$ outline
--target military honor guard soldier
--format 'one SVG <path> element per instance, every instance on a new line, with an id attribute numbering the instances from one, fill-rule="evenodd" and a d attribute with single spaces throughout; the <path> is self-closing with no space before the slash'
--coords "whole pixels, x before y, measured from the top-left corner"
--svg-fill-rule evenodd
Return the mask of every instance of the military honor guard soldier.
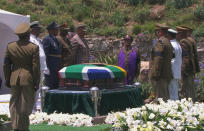
<path id="1" fill-rule="evenodd" d="M 39 46 L 30 42 L 29 40 L 30 38 L 30 25 L 27 23 L 21 23 L 15 30 L 15 34 L 19 36 L 19 40 L 15 42 L 9 43 L 7 47 L 5 56 L 3 69 L 6 82 L 6 86 L 11 88 L 11 97 L 9 105 L 10 113 L 11 114 L 12 128 L 15 131 L 28 131 L 29 129 L 29 116 L 32 112 L 33 106 L 35 102 L 35 93 L 39 86 L 40 78 L 40 67 L 39 50 Z"/>
<path id="2" fill-rule="evenodd" d="M 171 66 L 173 77 L 170 82 L 168 87 L 169 91 L 169 95 L 171 100 L 179 100 L 179 94 L 178 96 L 179 88 L 179 82 L 181 79 L 181 72 L 182 56 L 182 50 L 180 45 L 177 41 L 176 39 L 176 35 L 178 32 L 172 29 L 168 29 L 168 34 L 167 36 L 170 41 L 171 44 L 173 48 L 173 57 L 171 61 Z"/>
<path id="3" fill-rule="evenodd" d="M 39 99 L 41 87 L 42 87 L 42 83 L 44 74 L 45 74 L 49 75 L 49 71 L 47 67 L 46 61 L 46 57 L 44 51 L 41 39 L 40 40 L 39 36 L 41 32 L 42 27 L 40 25 L 38 21 L 33 21 L 35 22 L 30 23 L 31 32 L 30 33 L 30 41 L 35 44 L 39 46 L 39 50 L 40 64 L 40 68 L 41 74 L 39 88 L 37 92 L 36 93 L 36 98 L 35 100 L 36 102 L 33 109 L 34 112 L 37 111 L 37 100 Z"/>
<path id="4" fill-rule="evenodd" d="M 169 95 L 168 86 L 172 78 L 171 64 L 171 60 L 173 56 L 173 48 L 166 36 L 169 27 L 164 24 L 156 24 L 156 26 L 158 33 L 158 40 L 156 44 L 152 50 L 150 62 L 151 63 L 150 70 L 150 74 L 149 74 L 155 94 L 155 98 L 157 99 L 159 98 L 163 98 L 163 100 L 167 100 L 169 99 Z"/>
<path id="5" fill-rule="evenodd" d="M 181 85 L 180 94 L 180 98 L 192 98 L 193 101 L 195 101 L 195 95 L 194 80 L 194 76 L 196 72 L 195 60 L 193 47 L 191 41 L 190 42 L 187 36 L 187 33 L 188 29 L 184 27 L 180 26 L 177 26 L 176 28 L 178 32 L 177 37 L 178 41 L 179 40 L 182 50 L 182 76 Z"/>
<path id="6" fill-rule="evenodd" d="M 59 83 L 58 72 L 60 70 L 61 66 L 61 46 L 59 42 L 56 37 L 58 34 L 58 24 L 57 26 L 56 22 L 52 22 L 52 23 L 48 25 L 46 29 L 48 30 L 49 35 L 44 38 L 42 42 L 44 49 L 44 50 L 46 57 L 47 66 L 50 72 L 50 74 L 49 75 L 45 74 L 45 85 L 49 87 L 51 89 L 55 89 L 59 87 Z"/>

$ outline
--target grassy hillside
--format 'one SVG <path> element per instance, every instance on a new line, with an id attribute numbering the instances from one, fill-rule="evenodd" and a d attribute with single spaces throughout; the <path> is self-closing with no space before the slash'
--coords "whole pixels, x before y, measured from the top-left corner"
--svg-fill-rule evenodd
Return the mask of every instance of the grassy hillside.
<path id="1" fill-rule="evenodd" d="M 91 35 L 100 35 L 120 37 L 127 33 L 137 34 L 141 32 L 146 32 L 152 33 L 154 29 L 154 24 L 158 22 L 166 22 L 170 26 L 174 27 L 181 24 L 184 25 L 188 25 L 194 28 L 195 30 L 194 34 L 199 35 L 204 35 L 204 6 L 202 6 L 202 0 L 0 0 L 0 8 L 9 11 L 25 15 L 31 15 L 31 21 L 38 20 L 44 26 L 48 25 L 51 21 L 55 20 L 58 24 L 67 23 L 72 28 L 79 23 L 84 23 L 88 25 L 88 33 Z M 155 18 L 151 16 L 156 14 L 151 12 L 155 10 L 160 10 L 162 7 L 163 9 L 161 13 L 155 15 L 162 15 Z"/>

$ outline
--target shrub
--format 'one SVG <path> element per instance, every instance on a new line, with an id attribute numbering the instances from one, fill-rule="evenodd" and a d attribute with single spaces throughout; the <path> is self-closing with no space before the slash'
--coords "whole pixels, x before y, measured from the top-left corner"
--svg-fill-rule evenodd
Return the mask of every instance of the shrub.
<path id="1" fill-rule="evenodd" d="M 110 22 L 114 24 L 116 26 L 121 26 L 125 24 L 125 23 L 128 19 L 126 15 L 122 12 L 118 10 L 115 12 L 114 12 L 110 18 Z"/>
<path id="2" fill-rule="evenodd" d="M 142 4 L 146 1 L 144 0 L 120 0 L 121 2 L 131 5 L 135 5 L 133 6 L 140 4 Z"/>
<path id="3" fill-rule="evenodd" d="M 193 36 L 197 39 L 195 40 L 199 40 L 199 38 L 204 37 L 204 25 L 197 28 L 197 29 L 193 31 Z"/>
<path id="4" fill-rule="evenodd" d="M 50 15 L 48 16 L 44 16 L 44 17 L 41 21 L 42 25 L 47 25 L 54 21 L 56 21 L 58 18 L 55 16 Z"/>
<path id="5" fill-rule="evenodd" d="M 174 0 L 174 2 L 175 8 L 180 9 L 180 8 L 184 8 L 190 6 L 194 3 L 195 3 L 195 0 Z"/>
<path id="6" fill-rule="evenodd" d="M 60 24 L 60 25 L 65 23 L 69 25 L 70 24 L 74 24 L 72 22 L 72 18 L 69 16 L 65 14 L 63 15 L 61 15 L 63 16 L 57 19 L 56 20 L 57 23 Z"/>
<path id="7" fill-rule="evenodd" d="M 22 14 L 23 15 L 27 15 L 28 14 L 28 10 L 24 7 L 22 6 L 18 6 L 18 7 L 14 9 L 15 13 Z"/>
<path id="8" fill-rule="evenodd" d="M 40 14 L 33 13 L 34 14 L 31 14 L 30 18 L 32 23 L 33 20 L 34 21 L 39 21 L 41 17 Z"/>
<path id="9" fill-rule="evenodd" d="M 154 33 L 155 27 L 154 23 L 152 22 L 148 22 L 144 24 L 141 28 L 142 32 Z"/>
<path id="10" fill-rule="evenodd" d="M 55 4 L 50 3 L 50 5 L 49 3 L 45 10 L 46 12 L 47 13 L 53 15 L 57 14 L 58 12 L 58 10 Z"/>
<path id="11" fill-rule="evenodd" d="M 117 2 L 114 0 L 105 0 L 104 3 L 104 9 L 108 11 L 110 11 L 117 7 Z"/>
<path id="12" fill-rule="evenodd" d="M 149 17 L 150 13 L 149 9 L 143 8 L 135 12 L 134 20 L 137 22 L 144 23 L 146 19 L 147 20 Z"/>
<path id="13" fill-rule="evenodd" d="M 85 23 L 89 28 L 93 29 L 97 27 L 99 27 L 103 25 L 104 21 L 104 20 L 99 18 L 97 19 L 90 19 L 85 21 Z"/>
<path id="14" fill-rule="evenodd" d="M 79 21 L 82 21 L 84 18 L 89 17 L 90 17 L 91 12 L 90 7 L 89 9 L 86 5 L 78 4 L 76 5 L 75 6 L 73 14 L 73 17 Z"/>
<path id="15" fill-rule="evenodd" d="M 194 12 L 194 16 L 199 19 L 204 20 L 204 6 L 200 6 L 196 8 Z"/>
<path id="16" fill-rule="evenodd" d="M 94 33 L 98 35 L 111 36 L 117 36 L 115 37 L 119 38 L 123 37 L 126 33 L 126 29 L 123 27 L 111 27 L 108 26 L 104 28 L 96 28 L 94 31 Z"/>
<path id="17" fill-rule="evenodd" d="M 141 25 L 137 24 L 135 25 L 134 25 L 132 29 L 132 33 L 136 35 L 140 33 L 141 33 Z"/>
<path id="18" fill-rule="evenodd" d="M 39 5 L 44 5 L 44 0 L 33 0 L 33 3 Z"/>
<path id="19" fill-rule="evenodd" d="M 55 3 L 60 4 L 60 3 L 64 3 L 65 4 L 69 2 L 71 0 L 55 0 Z"/>
<path id="20" fill-rule="evenodd" d="M 148 2 L 148 3 L 152 4 L 156 4 L 159 3 L 157 4 L 162 4 L 167 0 L 147 0 Z"/>

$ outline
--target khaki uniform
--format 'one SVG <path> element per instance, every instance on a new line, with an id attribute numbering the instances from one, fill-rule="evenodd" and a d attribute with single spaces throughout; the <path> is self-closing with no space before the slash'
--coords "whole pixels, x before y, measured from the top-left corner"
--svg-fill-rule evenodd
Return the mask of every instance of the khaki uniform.
<path id="1" fill-rule="evenodd" d="M 87 43 L 85 39 L 81 39 L 81 40 L 84 44 L 85 47 L 82 46 L 76 38 L 75 41 L 74 39 L 72 43 L 73 49 L 72 47 L 73 51 L 73 55 L 75 59 L 74 60 L 74 64 L 88 63 L 89 61 L 89 48 Z"/>
<path id="2" fill-rule="evenodd" d="M 194 75 L 196 72 L 196 68 L 194 58 L 193 47 L 191 43 L 188 39 L 182 39 L 180 42 L 180 43 L 182 50 L 182 73 L 181 88 L 180 97 L 183 98 L 190 97 L 194 100 L 195 100 L 195 96 L 194 81 Z"/>
<path id="3" fill-rule="evenodd" d="M 4 73 L 7 87 L 11 87 L 11 96 L 10 103 L 9 107 L 11 116 L 12 126 L 13 129 L 25 130 L 27 131 L 29 126 L 29 116 L 32 112 L 32 108 L 33 108 L 35 101 L 35 86 L 39 87 L 40 75 L 40 68 L 39 51 L 39 47 L 36 45 L 28 41 L 18 40 L 20 41 L 10 43 L 7 48 L 5 56 L 4 67 Z"/>
<path id="4" fill-rule="evenodd" d="M 172 78 L 171 64 L 171 60 L 173 56 L 173 48 L 170 43 L 168 39 L 164 37 L 161 37 L 156 44 L 152 51 L 150 63 L 151 63 L 150 70 L 150 79 L 153 84 L 155 92 L 155 97 L 158 98 L 162 98 L 165 100 L 169 99 L 169 95 L 168 88 L 169 83 Z"/>
<path id="5" fill-rule="evenodd" d="M 59 41 L 62 46 L 62 52 L 60 53 L 62 53 L 61 57 L 61 61 L 62 67 L 68 66 L 73 64 L 73 54 L 72 56 L 73 52 L 72 54 L 72 48 L 70 43 L 68 39 L 66 38 L 61 37 L 63 36 L 57 36 L 58 41 Z"/>
<path id="6" fill-rule="evenodd" d="M 192 46 L 193 50 L 194 59 L 195 65 L 195 73 L 196 73 L 200 72 L 200 68 L 198 56 L 197 51 L 197 46 L 196 41 L 191 37 L 186 38 L 189 40 Z"/>

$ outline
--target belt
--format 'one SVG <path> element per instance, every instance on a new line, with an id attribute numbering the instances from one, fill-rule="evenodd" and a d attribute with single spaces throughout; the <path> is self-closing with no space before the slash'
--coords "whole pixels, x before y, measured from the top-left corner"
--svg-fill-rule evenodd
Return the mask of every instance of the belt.
<path id="1" fill-rule="evenodd" d="M 61 55 L 53 54 L 48 54 L 48 56 L 56 57 L 61 58 Z"/>

